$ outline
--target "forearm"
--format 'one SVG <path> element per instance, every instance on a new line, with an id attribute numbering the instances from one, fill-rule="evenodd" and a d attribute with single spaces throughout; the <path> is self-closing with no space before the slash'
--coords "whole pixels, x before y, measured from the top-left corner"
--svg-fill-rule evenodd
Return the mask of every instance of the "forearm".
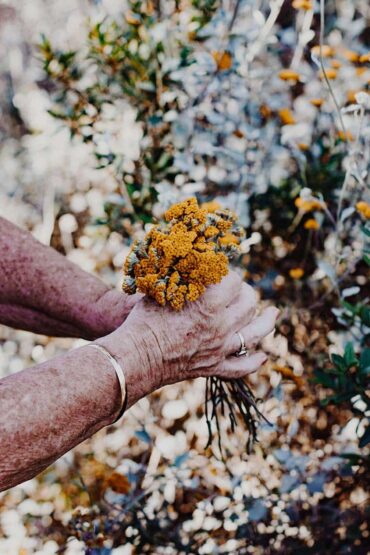
<path id="1" fill-rule="evenodd" d="M 0 306 L 0 323 L 9 327 L 18 328 L 40 334 L 46 334 L 50 336 L 71 337 L 79 337 L 83 336 L 87 338 L 94 338 L 93 336 L 89 337 L 86 325 L 79 327 L 70 323 L 58 320 L 34 308 L 23 307 L 19 305 L 2 303 Z"/>
<path id="2" fill-rule="evenodd" d="M 88 347 L 82 347 L 44 363 L 0 380 L 0 491 L 8 488 L 33 477 L 66 452 L 105 426 L 113 422 L 119 413 L 121 402 L 121 391 L 115 372 L 109 361 L 100 353 Z"/>
<path id="3" fill-rule="evenodd" d="M 108 334 L 121 324 L 133 305 L 123 293 L 118 297 L 117 302 L 107 303 L 110 297 L 117 293 L 112 291 L 100 280 L 84 271 L 51 248 L 41 244 L 28 233 L 23 231 L 0 217 L 0 323 L 49 335 L 61 335 L 80 336 L 91 339 Z M 110 307 L 109 315 L 104 309 L 104 304 Z"/>
<path id="4" fill-rule="evenodd" d="M 118 378 L 109 359 L 99 350 L 85 346 L 41 364 L 37 365 L 0 380 L 0 491 L 6 489 L 35 476 L 62 455 L 103 427 L 114 422 L 121 411 L 122 393 Z M 158 348 L 150 329 L 144 321 L 133 329 L 127 320 L 119 329 L 95 342 L 106 349 L 122 367 L 125 377 L 127 398 L 126 409 L 162 385 Z"/>

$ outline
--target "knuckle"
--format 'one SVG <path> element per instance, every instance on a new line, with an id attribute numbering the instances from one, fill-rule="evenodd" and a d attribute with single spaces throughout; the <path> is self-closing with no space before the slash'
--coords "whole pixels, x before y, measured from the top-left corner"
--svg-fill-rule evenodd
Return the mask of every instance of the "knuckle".
<path id="1" fill-rule="evenodd" d="M 243 282 L 242 277 L 236 272 L 232 270 L 231 270 L 228 275 L 229 275 L 231 280 L 233 280 L 234 284 L 237 285 L 241 286 Z"/>
<path id="2" fill-rule="evenodd" d="M 243 288 L 245 292 L 246 295 L 250 301 L 251 305 L 255 306 L 257 304 L 258 300 L 257 293 L 255 289 L 250 285 L 244 282 L 243 284 Z"/>
<path id="3" fill-rule="evenodd" d="M 240 290 L 242 286 L 242 279 L 240 275 L 236 272 L 231 270 L 223 279 L 220 284 L 220 288 L 221 287 L 229 292 L 236 292 Z"/>

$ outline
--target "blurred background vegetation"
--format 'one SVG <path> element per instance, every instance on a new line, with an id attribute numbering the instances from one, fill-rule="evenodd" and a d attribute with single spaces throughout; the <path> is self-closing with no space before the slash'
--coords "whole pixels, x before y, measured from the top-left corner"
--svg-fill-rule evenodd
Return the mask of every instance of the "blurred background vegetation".
<path id="1" fill-rule="evenodd" d="M 370 53 L 369 6 L 365 0 L 288 0 L 78 1 L 0 1 L 0 212 L 108 283 L 120 286 L 122 264 L 133 240 L 142 236 L 173 202 L 196 195 L 199 201 L 234 209 L 247 233 L 237 267 L 259 292 L 262 305 L 273 301 L 282 311 L 276 335 L 265 340 L 270 364 L 250 381 L 272 426 L 262 423 L 252 455 L 246 454 L 242 427 L 231 435 L 225 418 L 222 431 L 226 462 L 221 461 L 217 446 L 205 451 L 204 380 L 168 386 L 132 408 L 123 423 L 103 431 L 61 459 L 43 475 L 0 496 L 0 554 L 56 553 L 101 555 L 203 553 L 278 554 L 369 553 L 369 398 L 370 349 L 369 266 Z M 1 373 L 11 373 L 77 345 L 81 341 L 54 339 L 0 328 Z"/>

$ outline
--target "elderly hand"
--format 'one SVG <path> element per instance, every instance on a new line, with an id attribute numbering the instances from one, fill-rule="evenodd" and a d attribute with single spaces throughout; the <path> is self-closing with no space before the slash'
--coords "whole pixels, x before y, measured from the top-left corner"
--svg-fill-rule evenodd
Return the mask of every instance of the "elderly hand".
<path id="1" fill-rule="evenodd" d="M 96 342 L 106 347 L 119 361 L 125 373 L 128 396 L 128 406 L 134 404 L 137 400 L 164 385 L 196 377 L 218 376 L 224 379 L 242 377 L 257 370 L 268 358 L 262 351 L 235 358 L 235 353 L 240 350 L 241 342 L 237 332 L 243 335 L 247 349 L 254 348 L 259 341 L 273 330 L 279 310 L 273 307 L 268 308 L 259 316 L 254 318 L 256 310 L 256 296 L 253 288 L 244 283 L 236 273 L 231 272 L 220 284 L 209 287 L 205 294 L 196 302 L 188 303 L 181 312 L 176 312 L 169 308 L 160 307 L 149 299 L 144 298 L 137 303 L 122 326 L 112 333 Z"/>
<path id="2" fill-rule="evenodd" d="M 152 300 L 144 298 L 138 301 L 125 321 L 117 330 L 98 340 L 122 365 L 127 380 L 128 406 L 161 386 L 190 378 L 215 375 L 226 379 L 244 376 L 258 369 L 267 358 L 263 352 L 237 357 L 233 355 L 240 350 L 241 342 L 236 332 L 242 333 L 247 348 L 251 349 L 274 328 L 277 312 L 276 308 L 268 308 L 260 316 L 255 318 L 256 298 L 252 288 L 242 282 L 235 273 L 231 273 L 218 285 L 210 287 L 198 301 L 187 304 L 181 312 L 157 306 Z M 64 453 L 103 427 L 115 421 L 121 410 L 121 392 L 115 371 L 108 358 L 87 345 L 41 363 L 0 380 L 0 491 L 30 478 L 40 472 Z M 109 303 L 102 297 L 102 306 L 109 310 Z M 115 296 L 110 294 L 114 306 Z"/>

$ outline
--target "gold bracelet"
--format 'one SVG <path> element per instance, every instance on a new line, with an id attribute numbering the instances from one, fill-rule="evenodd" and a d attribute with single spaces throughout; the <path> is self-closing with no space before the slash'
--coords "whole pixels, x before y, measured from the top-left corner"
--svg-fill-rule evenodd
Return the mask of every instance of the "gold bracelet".
<path id="1" fill-rule="evenodd" d="M 115 371 L 120 385 L 121 393 L 121 408 L 119 413 L 114 423 L 120 419 L 124 412 L 126 408 L 127 402 L 127 398 L 126 383 L 124 374 L 123 370 L 121 366 L 118 362 L 109 352 L 106 348 L 98 344 L 89 343 L 86 347 L 91 347 L 96 349 L 105 355 L 105 356 L 109 361 L 113 367 Z"/>

